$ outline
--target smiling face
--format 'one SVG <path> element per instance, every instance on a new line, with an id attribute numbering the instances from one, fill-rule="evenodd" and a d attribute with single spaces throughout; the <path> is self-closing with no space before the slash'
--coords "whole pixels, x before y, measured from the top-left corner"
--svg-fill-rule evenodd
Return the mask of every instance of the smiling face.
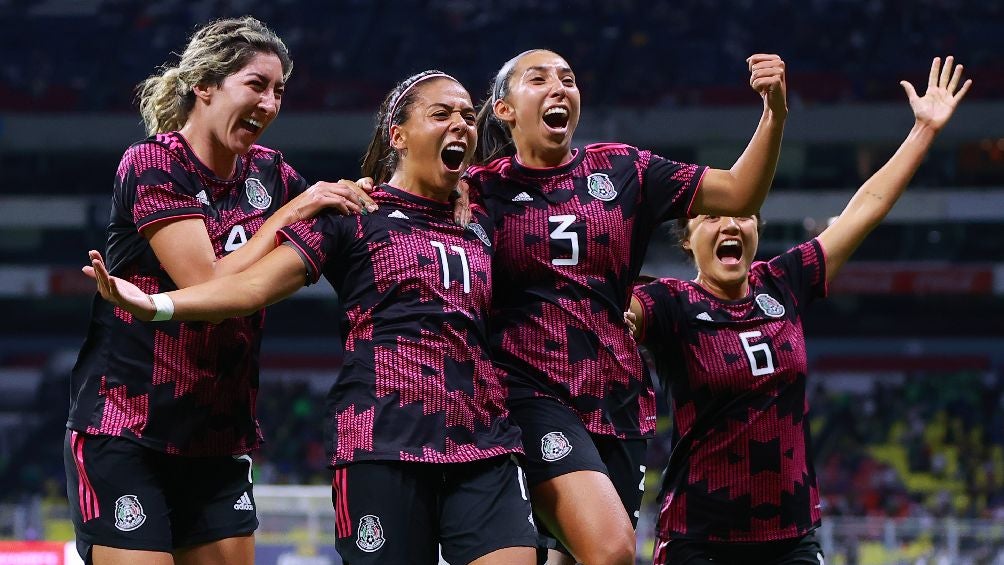
<path id="1" fill-rule="evenodd" d="M 501 99 L 494 102 L 495 115 L 509 126 L 520 160 L 526 165 L 536 167 L 553 167 L 566 162 L 571 156 L 571 141 L 579 119 L 580 109 L 580 96 L 574 75 L 568 63 L 560 56 L 550 51 L 536 50 L 523 55 L 516 61 L 508 83 L 508 90 Z"/>
<path id="2" fill-rule="evenodd" d="M 274 53 L 258 53 L 241 69 L 225 78 L 220 84 L 200 85 L 194 88 L 197 96 L 203 103 L 198 117 L 205 120 L 212 145 L 231 157 L 246 153 L 277 115 L 280 108 L 285 85 L 281 60 Z"/>
<path id="3" fill-rule="evenodd" d="M 391 144 L 401 157 L 391 183 L 401 188 L 418 191 L 432 197 L 443 199 L 453 190 L 473 156 L 477 141 L 475 122 L 476 114 L 469 94 L 461 85 L 451 79 L 443 77 L 430 79 L 416 86 L 417 91 L 414 100 L 406 110 L 407 117 L 402 124 L 391 126 Z"/>
<path id="4" fill-rule="evenodd" d="M 758 247 L 758 222 L 756 216 L 734 217 L 701 215 L 688 221 L 686 238 L 682 243 L 684 249 L 692 252 L 698 271 L 695 281 L 717 296 L 724 299 L 736 299 L 744 297 L 748 291 L 748 273 Z"/>

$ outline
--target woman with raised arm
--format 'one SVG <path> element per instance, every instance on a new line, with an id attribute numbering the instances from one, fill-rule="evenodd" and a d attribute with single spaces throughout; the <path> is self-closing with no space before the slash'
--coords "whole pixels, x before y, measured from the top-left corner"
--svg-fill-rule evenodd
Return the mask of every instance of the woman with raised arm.
<path id="1" fill-rule="evenodd" d="M 203 323 L 147 324 L 97 297 L 93 304 L 89 331 L 73 371 L 64 458 L 78 550 L 83 558 L 98 565 L 125 563 L 170 564 L 253 564 L 255 516 L 249 454 L 262 440 L 255 414 L 262 312 L 253 312 L 212 325 Z M 131 146 L 122 157 L 114 183 L 106 254 L 110 271 L 152 293 L 183 288 L 242 270 L 274 248 L 276 230 L 330 205 L 346 213 L 358 213 L 373 202 L 346 183 L 318 183 L 311 188 L 278 152 L 255 143 L 278 114 L 292 63 L 284 42 L 256 18 L 245 17 L 213 21 L 194 32 L 176 66 L 167 66 L 140 84 L 138 101 L 150 137 Z"/>
<path id="2" fill-rule="evenodd" d="M 357 218 L 326 214 L 281 229 L 278 236 L 285 243 L 242 273 L 186 289 L 149 296 L 140 289 L 106 273 L 99 255 L 93 252 L 88 274 L 96 276 L 101 294 L 132 315 L 145 319 L 217 320 L 250 312 L 282 299 L 324 275 L 334 287 L 345 310 L 344 365 L 328 396 L 326 425 L 329 462 L 332 467 L 337 549 L 346 563 L 438 563 L 439 547 L 450 564 L 533 564 L 535 559 L 536 533 L 521 471 L 512 456 L 520 452 L 519 429 L 509 423 L 503 388 L 490 362 L 486 322 L 492 289 L 493 229 L 480 207 L 474 206 L 474 221 L 465 228 L 453 222 L 451 195 L 476 146 L 475 112 L 469 94 L 455 79 L 439 71 L 425 71 L 403 81 L 388 95 L 378 116 L 378 126 L 364 161 L 363 173 L 380 184 L 372 194 L 381 211 Z"/>
<path id="3" fill-rule="evenodd" d="M 894 156 L 858 189 L 842 213 L 819 236 L 765 262 L 754 262 L 759 236 L 758 214 L 734 216 L 704 214 L 678 221 L 680 244 L 698 268 L 694 280 L 660 279 L 635 288 L 630 311 L 636 316 L 638 341 L 651 351 L 673 407 L 674 446 L 663 480 L 655 565 L 822 564 L 822 551 L 812 532 L 820 525 L 820 504 L 812 461 L 806 395 L 807 359 L 801 317 L 812 300 L 825 296 L 827 287 L 869 232 L 881 222 L 903 192 L 936 137 L 970 87 L 970 80 L 960 86 L 962 68 L 948 56 L 943 67 L 938 57 L 932 62 L 927 92 L 920 98 L 910 83 L 903 81 L 916 122 Z"/>
<path id="4" fill-rule="evenodd" d="M 482 196 L 498 232 L 492 323 L 493 355 L 507 385 L 510 412 L 523 433 L 532 503 L 553 563 L 575 560 L 588 565 L 634 564 L 635 530 L 641 500 L 647 438 L 655 431 L 655 401 L 650 379 L 622 317 L 654 229 L 662 222 L 694 213 L 743 214 L 758 210 L 774 175 L 786 112 L 784 64 L 776 55 L 754 55 L 748 59 L 751 87 L 763 97 L 763 116 L 750 144 L 730 171 L 674 162 L 641 149 L 617 143 L 592 144 L 578 150 L 571 145 L 580 114 L 580 96 L 571 66 L 555 52 L 532 49 L 513 58 L 500 68 L 479 118 L 479 159 L 485 165 L 469 169 L 470 192 Z"/>

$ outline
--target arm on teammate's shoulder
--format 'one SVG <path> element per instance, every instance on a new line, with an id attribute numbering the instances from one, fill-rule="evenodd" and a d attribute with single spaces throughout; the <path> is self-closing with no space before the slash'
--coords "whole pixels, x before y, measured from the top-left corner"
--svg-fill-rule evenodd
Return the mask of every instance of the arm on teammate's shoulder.
<path id="1" fill-rule="evenodd" d="M 255 233 L 239 248 L 221 258 L 217 258 L 204 221 L 200 218 L 187 218 L 152 225 L 144 231 L 157 258 L 174 283 L 181 289 L 243 271 L 265 256 L 276 247 L 276 231 L 297 221 L 312 217 L 325 208 L 332 208 L 343 214 L 365 214 L 376 209 L 376 205 L 367 193 L 365 179 L 354 182 L 343 179 L 336 183 L 318 182 L 291 200 L 269 217 Z"/>
<path id="2" fill-rule="evenodd" d="M 973 81 L 969 80 L 960 86 L 962 65 L 952 67 L 953 57 L 947 57 L 943 68 L 938 57 L 932 63 L 927 92 L 920 98 L 910 83 L 901 81 L 915 116 L 915 124 L 894 155 L 857 190 L 841 214 L 820 234 L 819 239 L 826 255 L 827 265 L 826 271 L 827 281 L 831 281 L 868 234 L 884 219 L 902 194 L 930 148 L 936 136 L 950 119 L 959 101 L 964 97 Z"/>

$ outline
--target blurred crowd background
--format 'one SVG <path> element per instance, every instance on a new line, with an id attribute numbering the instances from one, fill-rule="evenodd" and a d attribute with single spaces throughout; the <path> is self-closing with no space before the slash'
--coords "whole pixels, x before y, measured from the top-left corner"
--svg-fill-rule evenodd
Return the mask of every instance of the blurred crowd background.
<path id="1" fill-rule="evenodd" d="M 900 79 L 924 86 L 932 56 L 955 55 L 976 83 L 894 213 L 869 239 L 806 322 L 809 349 L 812 426 L 826 521 L 839 527 L 826 532 L 834 563 L 1004 563 L 1004 123 L 1004 3 L 951 0 L 677 0 L 525 0 L 275 1 L 0 0 L 0 113 L 0 485 L 0 538 L 68 539 L 61 453 L 70 368 L 85 333 L 92 287 L 77 271 L 90 247 L 102 249 L 112 177 L 123 149 L 142 136 L 133 87 L 181 48 L 195 26 L 215 17 L 251 14 L 270 24 L 289 45 L 295 65 L 279 119 L 263 138 L 311 180 L 355 177 L 378 103 L 398 80 L 424 68 L 439 68 L 458 77 L 479 100 L 504 60 L 529 47 L 549 47 L 564 55 L 577 74 L 584 108 L 578 141 L 615 140 L 638 144 L 674 159 L 728 168 L 743 149 L 759 118 L 759 100 L 749 87 L 745 58 L 755 52 L 777 52 L 787 61 L 790 113 L 775 187 L 764 210 L 761 256 L 768 257 L 817 234 L 862 182 L 892 153 L 911 123 Z M 341 365 L 338 301 L 323 284 L 269 310 L 259 414 L 269 443 L 255 458 L 258 484 L 328 484 L 321 433 L 322 398 Z M 645 270 L 651 274 L 685 276 L 690 271 L 667 234 L 653 243 Z M 667 411 L 648 461 L 652 496 L 670 447 Z M 650 496 L 639 532 L 648 544 L 655 509 Z M 947 519 L 980 524 L 979 530 L 943 528 Z"/>

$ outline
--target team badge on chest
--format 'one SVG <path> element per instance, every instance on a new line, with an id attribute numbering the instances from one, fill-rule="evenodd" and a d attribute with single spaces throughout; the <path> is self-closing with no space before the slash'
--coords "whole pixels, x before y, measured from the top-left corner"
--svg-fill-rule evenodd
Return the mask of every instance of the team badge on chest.
<path id="1" fill-rule="evenodd" d="M 491 242 L 488 237 L 486 232 L 480 224 L 476 223 L 470 223 L 467 227 L 476 234 L 476 235 L 486 246 L 491 247 Z"/>
<path id="2" fill-rule="evenodd" d="M 249 204 L 253 207 L 260 210 L 264 210 L 268 208 L 272 201 L 271 197 L 259 179 L 255 178 L 249 178 L 245 180 L 246 193 Z"/>
<path id="3" fill-rule="evenodd" d="M 374 515 L 366 515 L 360 518 L 356 543 L 357 547 L 365 552 L 374 552 L 380 549 L 386 541 L 383 528 L 378 517 Z"/>
<path id="4" fill-rule="evenodd" d="M 785 314 L 785 310 L 784 306 L 771 296 L 767 294 L 760 294 L 756 296 L 756 303 L 764 313 L 768 316 L 776 318 L 781 317 Z"/>
<path id="5" fill-rule="evenodd" d="M 595 198 L 602 201 L 612 201 L 618 194 L 610 178 L 605 173 L 592 173 L 587 179 L 587 183 L 588 193 Z"/>

